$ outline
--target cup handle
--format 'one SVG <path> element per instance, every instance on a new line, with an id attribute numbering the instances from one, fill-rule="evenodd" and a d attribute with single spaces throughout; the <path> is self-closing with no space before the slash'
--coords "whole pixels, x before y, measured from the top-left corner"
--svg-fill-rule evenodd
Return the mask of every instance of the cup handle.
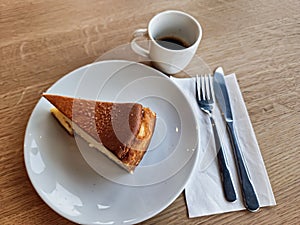
<path id="1" fill-rule="evenodd" d="M 148 58 L 149 56 L 149 50 L 148 50 L 144 48 L 139 45 L 138 45 L 137 41 L 145 39 L 148 39 L 147 34 L 147 29 L 138 29 L 134 31 L 132 40 L 131 41 L 131 47 L 134 52 L 140 55 Z"/>

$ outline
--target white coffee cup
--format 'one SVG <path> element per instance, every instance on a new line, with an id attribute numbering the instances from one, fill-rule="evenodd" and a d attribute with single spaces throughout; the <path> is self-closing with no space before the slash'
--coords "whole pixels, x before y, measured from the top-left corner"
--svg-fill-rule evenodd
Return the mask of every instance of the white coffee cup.
<path id="1" fill-rule="evenodd" d="M 202 28 L 196 19 L 184 12 L 172 10 L 168 10 L 155 15 L 150 21 L 147 29 L 138 29 L 133 34 L 133 38 L 131 42 L 131 48 L 139 55 L 149 58 L 158 69 L 168 74 L 176 74 L 185 68 L 189 63 L 195 54 L 202 37 Z M 142 47 L 136 42 L 142 41 L 143 40 L 148 40 L 149 44 L 148 49 Z"/>

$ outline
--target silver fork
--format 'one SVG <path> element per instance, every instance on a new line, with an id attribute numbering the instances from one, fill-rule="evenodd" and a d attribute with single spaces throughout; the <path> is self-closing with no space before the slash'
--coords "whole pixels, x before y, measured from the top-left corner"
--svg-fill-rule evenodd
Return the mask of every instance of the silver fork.
<path id="1" fill-rule="evenodd" d="M 201 110 L 209 115 L 214 134 L 215 144 L 217 150 L 217 154 L 218 162 L 221 178 L 224 193 L 226 201 L 232 202 L 236 200 L 236 195 L 234 187 L 232 181 L 230 172 L 227 165 L 222 147 L 216 127 L 216 125 L 212 114 L 214 103 L 213 95 L 213 91 L 211 83 L 211 75 L 205 76 L 198 76 L 197 74 L 195 85 L 196 95 L 196 99 L 199 106 Z"/>

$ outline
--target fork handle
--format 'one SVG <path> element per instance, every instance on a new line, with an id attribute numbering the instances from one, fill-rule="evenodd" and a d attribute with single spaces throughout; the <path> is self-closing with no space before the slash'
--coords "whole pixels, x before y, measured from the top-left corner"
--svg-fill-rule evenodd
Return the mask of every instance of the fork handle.
<path id="1" fill-rule="evenodd" d="M 234 152 L 237 169 L 239 178 L 240 184 L 242 188 L 242 193 L 245 206 L 249 211 L 254 212 L 258 210 L 259 208 L 259 203 L 252 183 L 247 172 L 240 149 L 234 129 L 233 122 L 229 121 L 231 122 L 227 122 L 227 127 L 230 138 Z"/>
<path id="2" fill-rule="evenodd" d="M 211 122 L 213 130 L 215 142 L 216 149 L 218 150 L 217 152 L 218 164 L 221 177 L 222 184 L 225 197 L 226 200 L 230 202 L 234 202 L 237 199 L 236 196 L 235 190 L 233 185 L 231 175 L 227 165 L 222 147 L 219 137 L 216 127 L 213 117 L 210 117 Z"/>

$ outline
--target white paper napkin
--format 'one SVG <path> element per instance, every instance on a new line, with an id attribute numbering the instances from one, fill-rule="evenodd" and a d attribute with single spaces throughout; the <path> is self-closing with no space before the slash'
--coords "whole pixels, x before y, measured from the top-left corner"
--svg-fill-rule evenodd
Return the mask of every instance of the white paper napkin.
<path id="1" fill-rule="evenodd" d="M 233 182 L 237 195 L 237 201 L 231 203 L 226 201 L 223 193 L 217 161 L 213 133 L 208 115 L 200 110 L 195 99 L 195 80 L 191 78 L 178 78 L 170 77 L 174 81 L 187 97 L 197 117 L 199 131 L 199 158 L 195 169 L 185 189 L 185 195 L 190 218 L 233 211 L 241 210 L 245 209 L 243 203 L 234 160 L 234 156 L 231 147 L 224 120 L 217 105 L 215 105 L 214 114 L 219 134 L 224 150 L 233 180 Z M 272 190 L 264 163 L 255 135 L 235 74 L 232 74 L 224 77 L 228 88 L 229 95 L 235 123 L 235 128 L 243 156 L 258 197 L 260 207 L 276 205 L 275 199 Z"/>

